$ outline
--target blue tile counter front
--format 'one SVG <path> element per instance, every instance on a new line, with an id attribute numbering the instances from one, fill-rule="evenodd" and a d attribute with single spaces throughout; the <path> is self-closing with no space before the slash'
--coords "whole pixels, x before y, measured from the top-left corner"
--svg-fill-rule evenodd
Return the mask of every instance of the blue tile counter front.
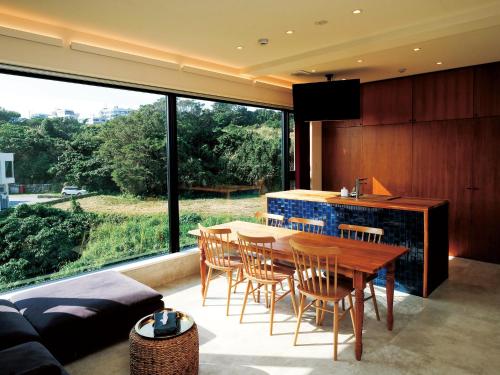
<path id="1" fill-rule="evenodd" d="M 339 225 L 343 223 L 381 228 L 384 230 L 383 243 L 407 247 L 409 252 L 398 259 L 396 264 L 395 285 L 396 290 L 419 296 L 423 296 L 424 250 L 424 216 L 423 212 L 336 204 L 321 202 L 267 197 L 267 209 L 269 213 L 284 215 L 286 227 L 290 217 L 298 217 L 323 220 L 325 223 L 324 234 L 340 237 Z M 377 285 L 385 287 L 385 269 L 380 271 L 374 282 Z"/>

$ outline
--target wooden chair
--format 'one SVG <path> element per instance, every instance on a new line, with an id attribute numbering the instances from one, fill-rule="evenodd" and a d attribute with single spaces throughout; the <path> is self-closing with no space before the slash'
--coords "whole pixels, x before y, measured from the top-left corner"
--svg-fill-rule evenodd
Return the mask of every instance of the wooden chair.
<path id="1" fill-rule="evenodd" d="M 254 215 L 258 220 L 260 224 L 263 224 L 267 226 L 279 227 L 283 227 L 284 221 L 284 217 L 285 216 L 281 215 L 272 214 L 264 212 L 258 212 Z"/>
<path id="2" fill-rule="evenodd" d="M 292 305 L 295 315 L 297 315 L 297 309 L 295 297 L 295 289 L 293 275 L 294 269 L 291 273 L 289 269 L 274 264 L 273 248 L 272 245 L 275 241 L 274 237 L 253 237 L 244 235 L 238 232 L 238 238 L 240 254 L 244 265 L 243 269 L 244 275 L 248 282 L 240 317 L 240 323 L 242 322 L 244 313 L 248 298 L 248 295 L 256 290 L 258 291 L 258 301 L 260 294 L 260 288 L 265 285 L 266 291 L 266 306 L 269 307 L 267 300 L 268 296 L 267 287 L 271 286 L 270 313 L 270 335 L 272 335 L 274 318 L 275 304 L 289 294 L 291 295 Z M 289 286 L 289 290 L 280 295 L 276 291 L 277 284 L 281 284 L 284 280 L 288 280 Z M 254 282 L 257 283 L 257 287 L 252 286 Z"/>
<path id="3" fill-rule="evenodd" d="M 212 275 L 213 269 L 226 273 L 228 281 L 228 287 L 226 307 L 226 315 L 229 315 L 229 309 L 232 287 L 236 293 L 236 286 L 243 281 L 243 264 L 239 255 L 232 255 L 229 243 L 229 236 L 231 232 L 230 228 L 216 229 L 212 229 L 206 228 L 199 224 L 200 233 L 203 247 L 204 247 L 206 259 L 205 262 L 208 268 L 208 271 L 205 290 L 203 296 L 203 306 L 205 306 L 205 302 L 209 285 Z M 233 284 L 233 272 L 237 271 L 237 278 Z"/>
<path id="4" fill-rule="evenodd" d="M 298 288 L 300 296 L 299 314 L 294 339 L 294 345 L 296 345 L 302 317 L 305 310 L 313 306 L 316 308 L 316 323 L 322 320 L 325 312 L 333 314 L 334 349 L 333 358 L 337 361 L 337 351 L 339 322 L 349 310 L 351 318 L 353 329 L 355 333 L 355 323 L 353 305 L 351 293 L 353 292 L 352 282 L 337 277 L 337 272 L 338 256 L 342 255 L 342 251 L 336 247 L 315 247 L 307 246 L 291 239 L 290 243 L 299 279 L 299 283 Z M 349 299 L 350 307 L 341 313 L 339 310 L 339 301 L 346 297 Z M 327 306 L 328 302 L 333 302 L 333 310 L 329 310 Z M 312 302 L 306 305 L 306 297 L 312 298 Z M 321 318 L 318 311 L 321 310 Z"/>
<path id="5" fill-rule="evenodd" d="M 345 224 L 340 224 L 338 228 L 340 229 L 342 238 L 347 238 L 357 240 L 365 241 L 369 242 L 380 243 L 384 233 L 383 229 L 370 227 L 353 225 Z M 372 299 L 377 320 L 380 321 L 380 317 L 374 288 L 373 281 L 376 278 L 377 274 L 373 274 L 366 277 L 370 288 L 371 295 L 365 298 L 365 301 Z"/>
<path id="6" fill-rule="evenodd" d="M 320 220 L 301 218 L 296 217 L 292 217 L 287 220 L 290 224 L 291 229 L 306 232 L 314 233 L 319 234 L 323 234 L 324 227 L 325 225 L 324 221 Z"/>

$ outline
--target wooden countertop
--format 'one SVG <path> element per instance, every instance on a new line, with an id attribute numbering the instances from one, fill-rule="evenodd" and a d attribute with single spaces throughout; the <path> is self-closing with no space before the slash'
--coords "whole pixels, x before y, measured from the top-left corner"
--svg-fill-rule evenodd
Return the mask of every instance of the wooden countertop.
<path id="1" fill-rule="evenodd" d="M 339 192 L 308 190 L 302 190 L 298 189 L 271 193 L 267 193 L 265 197 L 272 198 L 277 198 L 299 200 L 356 206 L 393 209 L 411 211 L 426 211 L 431 208 L 446 204 L 446 200 L 428 198 L 388 196 L 365 194 L 357 200 L 353 198 L 341 198 Z"/>

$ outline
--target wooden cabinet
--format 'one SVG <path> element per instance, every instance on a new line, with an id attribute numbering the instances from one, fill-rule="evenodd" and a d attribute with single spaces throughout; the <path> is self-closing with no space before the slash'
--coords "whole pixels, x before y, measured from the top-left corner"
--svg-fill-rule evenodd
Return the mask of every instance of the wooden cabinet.
<path id="1" fill-rule="evenodd" d="M 368 83 L 362 85 L 362 125 L 368 125 L 397 124 L 410 122 L 412 118 L 412 78 L 402 78 Z"/>
<path id="2" fill-rule="evenodd" d="M 369 192 L 374 194 L 391 195 L 410 195 L 411 189 L 412 131 L 412 127 L 410 123 L 405 124 L 381 126 L 370 126 L 362 128 L 362 160 L 361 165 L 362 177 L 368 177 L 368 183 L 363 188 L 365 192 Z"/>
<path id="3" fill-rule="evenodd" d="M 470 215 L 472 190 L 466 188 L 472 187 L 472 157 L 474 120 L 468 120 L 438 121 L 427 123 L 415 123 L 413 131 L 412 192 L 413 196 L 440 198 L 449 200 L 449 251 L 451 255 L 469 257 L 473 254 L 470 239 Z"/>
<path id="4" fill-rule="evenodd" d="M 322 173 L 323 177 L 323 189 L 330 191 L 339 191 L 344 186 L 351 189 L 357 176 L 360 177 L 361 169 L 361 159 L 362 127 L 336 127 L 329 124 L 323 124 L 322 137 L 322 147 L 323 151 L 322 162 L 323 169 Z"/>
<path id="5" fill-rule="evenodd" d="M 499 164 L 500 156 L 500 118 L 493 118 L 477 119 L 474 128 L 474 142 L 472 172 L 473 180 L 471 193 L 472 197 L 471 215 L 471 240 L 473 244 L 474 252 L 470 257 L 480 260 L 489 262 L 500 263 L 500 199 L 498 195 L 500 186 L 500 168 Z"/>
<path id="6" fill-rule="evenodd" d="M 500 116 L 500 62 L 497 63 L 482 65 L 476 67 L 475 73 L 476 77 L 475 98 L 475 112 L 477 117 Z"/>
<path id="7" fill-rule="evenodd" d="M 473 118 L 473 102 L 474 68 L 462 68 L 434 73 L 418 75 L 414 77 L 413 96 L 413 114 L 415 122 L 440 120 Z"/>

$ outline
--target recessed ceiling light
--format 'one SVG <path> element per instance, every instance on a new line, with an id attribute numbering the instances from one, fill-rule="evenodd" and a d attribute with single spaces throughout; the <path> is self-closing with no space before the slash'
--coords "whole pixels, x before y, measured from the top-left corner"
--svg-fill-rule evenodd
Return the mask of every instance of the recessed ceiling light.
<path id="1" fill-rule="evenodd" d="M 286 34 L 290 35 L 294 33 L 294 30 L 288 30 L 287 29 Z"/>
<path id="2" fill-rule="evenodd" d="M 315 22 L 315 25 L 321 26 L 326 24 L 329 22 L 326 20 L 319 20 Z"/>
<path id="3" fill-rule="evenodd" d="M 351 12 L 354 14 L 361 14 L 362 13 L 362 9 L 356 9 Z"/>
<path id="4" fill-rule="evenodd" d="M 316 72 L 316 69 L 312 69 L 311 72 L 314 73 Z"/>
<path id="5" fill-rule="evenodd" d="M 341 80 L 346 80 L 346 78 L 342 78 Z"/>
<path id="6" fill-rule="evenodd" d="M 237 50 L 241 50 L 245 47 L 241 46 L 237 46 L 236 48 Z"/>
<path id="7" fill-rule="evenodd" d="M 439 61 L 435 63 L 438 65 L 442 65 L 443 64 L 442 61 Z"/>
<path id="8" fill-rule="evenodd" d="M 362 59 L 358 59 L 357 61 L 358 63 L 362 63 L 364 61 Z"/>
<path id="9" fill-rule="evenodd" d="M 417 52 L 422 50 L 421 49 L 420 47 L 416 47 L 412 49 L 414 50 L 413 51 Z"/>
<path id="10" fill-rule="evenodd" d="M 399 68 L 398 71 L 399 73 L 403 73 L 406 72 L 407 68 L 403 67 L 401 68 Z"/>

